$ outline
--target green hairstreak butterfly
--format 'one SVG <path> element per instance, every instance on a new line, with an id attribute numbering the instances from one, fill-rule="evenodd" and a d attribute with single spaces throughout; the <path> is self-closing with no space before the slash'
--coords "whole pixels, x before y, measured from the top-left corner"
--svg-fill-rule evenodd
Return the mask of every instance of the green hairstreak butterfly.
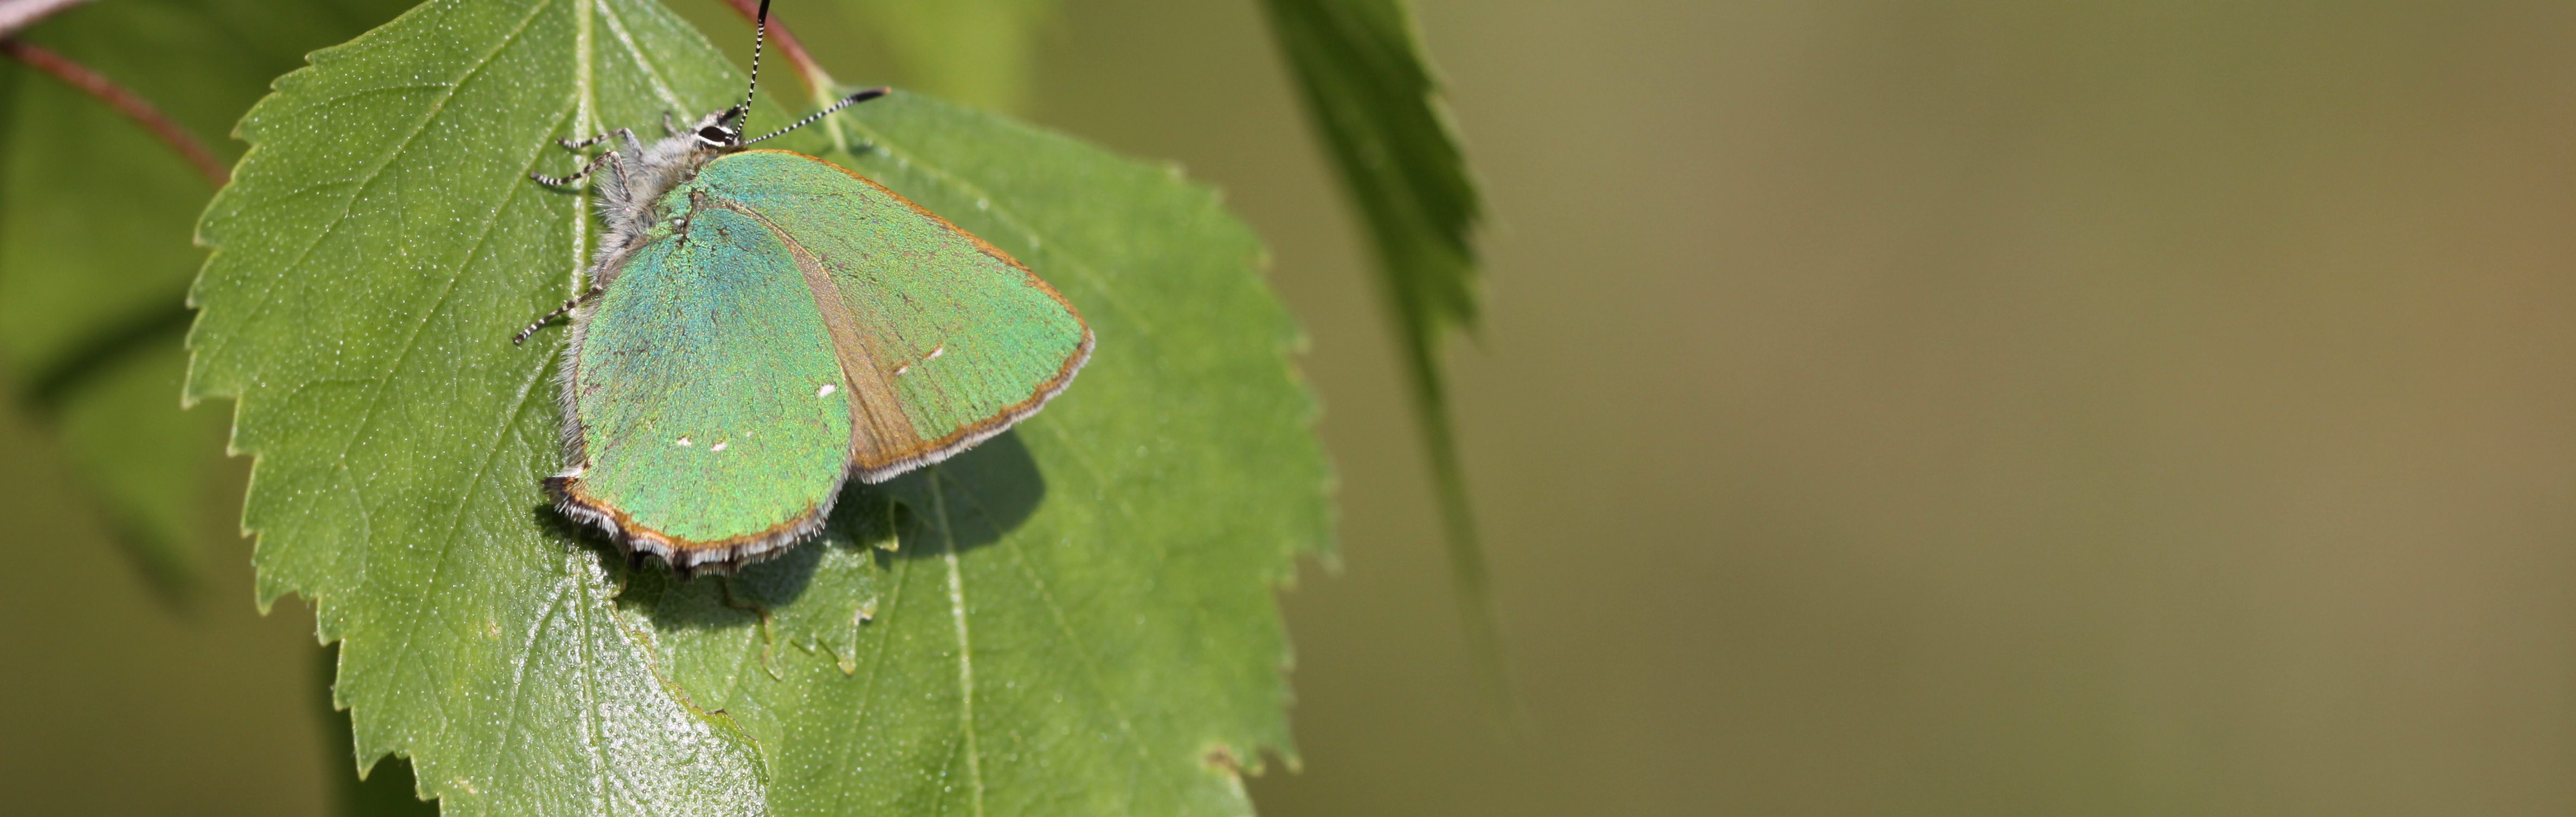
<path id="1" fill-rule="evenodd" d="M 747 147 L 886 92 L 862 91 L 777 132 L 746 141 L 743 127 L 758 77 L 758 36 L 746 100 L 648 144 L 625 128 L 563 146 L 572 150 L 612 143 L 580 171 L 563 179 L 531 174 L 540 182 L 564 187 L 593 175 L 605 229 L 584 293 L 518 334 L 519 342 L 560 314 L 572 314 L 560 379 L 568 469 L 544 483 L 565 516 L 602 529 L 631 551 L 656 555 L 682 573 L 726 570 L 789 547 L 818 530 L 848 478 L 875 483 L 955 454 L 1030 416 L 1068 385 L 1091 352 L 1094 337 L 1069 302 L 1009 255 L 865 177 L 807 155 Z"/>

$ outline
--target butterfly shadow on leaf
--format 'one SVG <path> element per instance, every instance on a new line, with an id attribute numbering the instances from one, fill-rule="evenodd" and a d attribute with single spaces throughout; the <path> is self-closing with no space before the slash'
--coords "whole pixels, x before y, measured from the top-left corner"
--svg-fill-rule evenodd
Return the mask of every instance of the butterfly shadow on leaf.
<path id="1" fill-rule="evenodd" d="M 946 461 L 876 485 L 848 484 L 823 532 L 774 557 L 744 567 L 732 575 L 680 579 L 656 559 L 633 559 L 599 533 L 570 522 L 549 508 L 536 509 L 547 529 L 591 549 L 608 569 L 625 580 L 620 602 L 641 609 L 661 627 L 722 629 L 755 625 L 767 614 L 799 614 L 826 607 L 826 618 L 847 620 L 838 610 L 872 610 L 879 582 L 898 559 L 942 557 L 952 551 L 962 554 L 997 543 L 1035 514 L 1047 494 L 1044 477 L 1016 431 L 1004 433 Z"/>
<path id="2" fill-rule="evenodd" d="M 997 436 L 941 464 L 907 474 L 878 487 L 901 509 L 893 515 L 904 543 L 893 551 L 895 559 L 942 557 L 952 551 L 962 554 L 997 543 L 1033 515 L 1046 496 L 1046 484 L 1036 462 L 1015 429 Z"/>

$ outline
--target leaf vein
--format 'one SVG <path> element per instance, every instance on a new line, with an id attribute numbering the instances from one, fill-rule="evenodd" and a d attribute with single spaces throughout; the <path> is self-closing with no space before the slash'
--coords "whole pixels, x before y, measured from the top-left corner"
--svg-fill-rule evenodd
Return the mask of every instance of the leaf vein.
<path id="1" fill-rule="evenodd" d="M 870 664 L 870 671 L 858 697 L 859 707 L 853 718 L 853 727 L 864 726 L 874 698 L 875 691 L 892 646 L 893 639 L 890 634 L 880 633 L 876 640 L 877 646 L 875 658 Z M 902 590 L 908 582 L 912 559 L 894 560 L 900 574 L 894 580 L 882 609 L 890 611 L 901 609 Z M 846 782 L 854 778 L 844 777 L 844 784 L 835 788 L 833 813 L 852 813 L 846 804 L 853 788 Z M 851 754 L 857 750 L 863 741 L 851 740 L 843 742 L 837 755 L 837 767 L 849 768 Z M 901 536 L 889 526 L 890 536 Z"/>
<path id="2" fill-rule="evenodd" d="M 942 470 L 934 467 L 928 480 L 941 530 L 944 560 L 948 568 L 949 598 L 958 646 L 961 745 L 966 760 L 973 813 L 981 817 L 984 813 L 984 790 L 973 705 L 975 684 L 971 655 L 972 651 L 962 567 L 955 540 L 952 516 L 948 513 L 941 485 Z"/>
<path id="3" fill-rule="evenodd" d="M 471 502 L 474 488 L 486 476 L 501 447 L 498 442 L 517 426 L 544 370 L 541 357 L 540 364 L 529 369 L 529 379 L 522 381 L 517 398 L 517 407 L 497 430 L 474 479 L 463 492 L 445 530 L 439 538 L 438 558 L 433 565 L 428 588 L 434 591 L 457 541 L 456 533 Z M 425 316 L 407 336 L 403 349 L 385 375 L 374 380 L 373 396 L 336 460 L 338 465 L 345 467 L 348 454 L 367 427 L 373 423 L 384 394 L 384 384 L 395 378 L 430 322 Z M 514 185 L 506 189 L 499 207 L 492 207 L 474 246 L 469 248 L 461 266 L 470 266 L 474 255 L 480 252 L 498 223 L 498 215 L 522 188 Z M 396 678 L 406 664 L 424 617 L 411 617 L 395 659 Z M 446 305 L 463 274 L 449 278 L 430 314 L 434 315 Z"/>
<path id="4" fill-rule="evenodd" d="M 256 304 L 246 321 L 255 324 L 273 303 L 280 282 L 288 279 L 293 271 L 302 267 L 312 251 L 348 221 L 352 210 L 364 189 L 372 186 L 445 109 L 465 82 L 478 75 L 497 56 L 524 33 L 543 9 L 552 5 L 553 0 L 539 0 L 508 35 L 474 60 L 440 98 L 430 103 L 414 125 L 355 186 L 359 189 L 342 202 L 340 212 L 307 243 L 284 268 L 285 273 L 271 278 L 263 287 Z M 235 337 L 247 333 L 226 332 L 218 334 L 216 347 L 207 351 L 209 358 L 221 358 Z"/>
<path id="5" fill-rule="evenodd" d="M 1085 647 L 1082 634 L 1075 629 L 1046 582 L 1030 562 L 1024 549 L 1013 547 L 999 548 L 1010 554 L 1013 562 L 1036 589 L 1035 595 L 1050 615 L 1096 688 L 1105 692 L 1109 687 L 1094 656 Z M 1122 702 L 1112 696 L 1103 695 L 1122 734 L 1136 750 L 1140 761 L 1150 761 L 1150 752 L 1133 726 L 1133 719 Z M 975 500 L 971 491 L 966 496 L 974 511 L 983 518 L 988 526 L 998 528 L 984 506 Z"/>
<path id="6" fill-rule="evenodd" d="M 675 110 L 684 108 L 686 103 L 679 99 L 662 72 L 649 62 L 648 56 L 635 41 L 616 12 L 603 2 L 599 7 L 611 31 L 665 103 Z M 686 115 L 688 111 L 680 110 L 680 115 Z"/>
<path id="7" fill-rule="evenodd" d="M 510 690 L 510 703 L 500 745 L 493 754 L 485 775 L 487 780 L 497 778 L 502 763 L 516 737 L 521 733 L 517 728 L 524 712 L 526 678 L 539 642 L 561 610 L 572 586 L 570 576 L 565 581 L 557 583 L 555 591 L 548 596 L 544 610 L 530 628 L 515 664 Z"/>

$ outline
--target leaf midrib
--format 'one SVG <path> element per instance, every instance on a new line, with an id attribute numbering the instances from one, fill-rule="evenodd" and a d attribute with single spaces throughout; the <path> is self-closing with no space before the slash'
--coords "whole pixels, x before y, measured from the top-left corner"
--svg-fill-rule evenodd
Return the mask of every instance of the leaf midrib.
<path id="1" fill-rule="evenodd" d="M 660 71 L 650 61 L 647 54 L 637 45 L 620 16 L 607 3 L 599 3 L 597 8 L 613 33 L 665 103 L 676 109 L 685 105 Z M 586 78 L 592 87 L 584 88 L 582 93 L 587 97 L 595 94 L 595 78 Z"/>

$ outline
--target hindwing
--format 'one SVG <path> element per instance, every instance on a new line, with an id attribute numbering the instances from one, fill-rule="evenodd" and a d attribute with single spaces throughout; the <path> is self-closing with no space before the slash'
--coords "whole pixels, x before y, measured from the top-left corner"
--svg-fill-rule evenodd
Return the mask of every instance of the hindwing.
<path id="1" fill-rule="evenodd" d="M 662 556 L 681 569 L 725 568 L 793 543 L 818 529 L 848 476 L 874 483 L 954 454 L 1026 418 L 1066 386 L 1089 355 L 1093 336 L 1066 300 L 1010 256 L 869 180 L 811 157 L 779 151 L 748 151 L 717 158 L 660 200 L 668 220 L 625 257 L 599 301 L 577 312 L 565 381 L 574 467 L 548 483 L 567 514 L 607 529 L 630 547 Z"/>

